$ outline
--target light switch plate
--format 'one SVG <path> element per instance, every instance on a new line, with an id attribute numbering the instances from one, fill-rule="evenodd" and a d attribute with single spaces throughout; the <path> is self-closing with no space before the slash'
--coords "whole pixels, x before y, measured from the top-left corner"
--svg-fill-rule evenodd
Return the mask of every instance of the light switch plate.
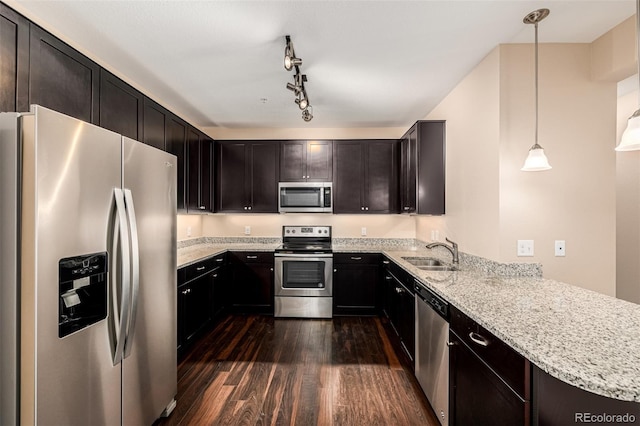
<path id="1" fill-rule="evenodd" d="M 518 240 L 517 243 L 517 256 L 520 257 L 530 257 L 534 256 L 534 240 Z"/>
<path id="2" fill-rule="evenodd" d="M 244 233 L 246 235 L 250 235 L 251 233 L 251 227 L 249 226 L 245 226 Z"/>
<path id="3" fill-rule="evenodd" d="M 361 236 L 366 236 L 367 234 L 367 229 L 366 227 L 362 227 L 361 230 Z"/>

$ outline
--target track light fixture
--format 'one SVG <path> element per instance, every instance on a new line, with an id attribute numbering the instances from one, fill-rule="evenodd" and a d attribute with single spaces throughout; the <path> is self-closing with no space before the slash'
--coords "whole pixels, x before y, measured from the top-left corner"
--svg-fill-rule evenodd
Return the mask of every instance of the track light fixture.
<path id="1" fill-rule="evenodd" d="M 294 80 L 293 83 L 287 83 L 286 88 L 294 92 L 295 96 L 294 101 L 302 111 L 302 119 L 307 122 L 313 118 L 312 109 L 305 87 L 305 82 L 307 82 L 307 77 L 299 71 L 302 64 L 302 59 L 296 57 L 293 47 L 293 44 L 289 35 L 285 35 L 285 40 L 286 42 L 285 47 L 284 66 L 287 71 L 290 71 L 295 68 Z"/>
<path id="2" fill-rule="evenodd" d="M 287 71 L 291 71 L 294 67 L 298 67 L 302 65 L 302 61 L 300 58 L 296 58 L 292 42 L 289 35 L 285 36 L 286 41 L 284 61 L 284 67 Z"/>

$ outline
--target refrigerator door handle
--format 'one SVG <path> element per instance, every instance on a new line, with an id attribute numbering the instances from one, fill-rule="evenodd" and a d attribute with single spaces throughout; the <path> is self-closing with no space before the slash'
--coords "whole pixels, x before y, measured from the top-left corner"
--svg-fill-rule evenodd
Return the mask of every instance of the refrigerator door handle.
<path id="1" fill-rule="evenodd" d="M 115 339 L 115 346 L 113 356 L 113 362 L 114 366 L 120 363 L 123 358 L 124 347 L 126 335 L 126 326 L 129 321 L 130 301 L 130 276 L 130 245 L 125 206 L 124 194 L 120 188 L 114 188 L 114 195 L 116 207 L 116 214 L 113 239 L 112 278 L 112 296 L 111 301 L 113 305 L 113 323 Z M 116 253 L 119 245 L 121 253 Z M 120 277 L 116 276 L 120 270 Z"/>
<path id="2" fill-rule="evenodd" d="M 140 277 L 139 245 L 137 228 L 137 224 L 132 193 L 130 190 L 125 188 L 123 191 L 128 219 L 131 242 L 131 251 L 130 255 L 131 263 L 131 306 L 129 319 L 126 333 L 124 351 L 124 358 L 128 357 L 132 350 L 137 314 Z"/>

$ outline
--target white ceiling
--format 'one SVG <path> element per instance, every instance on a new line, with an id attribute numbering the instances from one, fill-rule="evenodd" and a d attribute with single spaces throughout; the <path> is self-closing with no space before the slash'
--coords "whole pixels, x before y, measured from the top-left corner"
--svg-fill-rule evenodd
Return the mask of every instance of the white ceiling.
<path id="1" fill-rule="evenodd" d="M 428 1 L 309 0 L 287 1 L 197 1 L 191 0 L 111 1 L 24 1 L 8 0 L 6 2 L 102 65 L 197 126 L 252 127 L 407 127 L 417 119 L 422 119 L 475 65 L 499 43 L 533 43 L 534 27 L 522 23 L 522 17 L 543 6 L 551 10 L 550 16 L 539 25 L 540 42 L 590 42 L 635 13 L 634 0 L 611 0 L 589 1 L 576 0 Z M 303 121 L 292 92 L 284 88 L 294 75 L 283 68 L 284 37 L 291 34 L 297 56 L 303 59 L 302 72 L 308 76 L 306 87 L 315 117 L 309 124 Z M 541 55 L 540 73 L 553 64 L 545 64 Z"/>

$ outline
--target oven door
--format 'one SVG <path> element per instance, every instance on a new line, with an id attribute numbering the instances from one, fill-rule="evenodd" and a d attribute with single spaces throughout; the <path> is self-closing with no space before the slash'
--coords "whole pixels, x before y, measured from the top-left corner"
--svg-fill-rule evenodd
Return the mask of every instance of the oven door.
<path id="1" fill-rule="evenodd" d="M 276 296 L 332 297 L 333 259 L 333 254 L 276 254 L 274 259 L 275 263 L 275 287 L 274 292 Z"/>

